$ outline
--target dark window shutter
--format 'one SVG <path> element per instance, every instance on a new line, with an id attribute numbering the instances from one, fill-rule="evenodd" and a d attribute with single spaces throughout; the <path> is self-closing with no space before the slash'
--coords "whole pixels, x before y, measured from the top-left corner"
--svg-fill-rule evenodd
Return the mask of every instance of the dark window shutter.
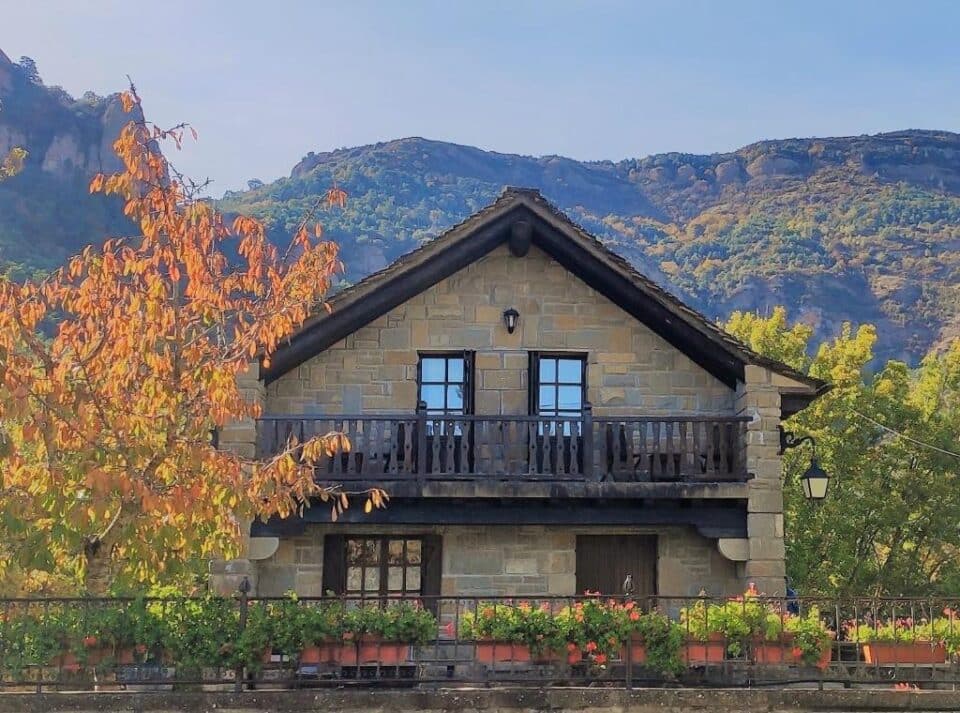
<path id="1" fill-rule="evenodd" d="M 528 353 L 528 415 L 536 415 L 538 412 L 538 397 L 539 375 L 539 352 L 532 351 Z"/>
<path id="2" fill-rule="evenodd" d="M 464 377 L 464 413 L 468 415 L 473 414 L 474 390 L 474 381 L 475 351 L 463 351 Z"/>
<path id="3" fill-rule="evenodd" d="M 346 587 L 345 538 L 341 535 L 325 535 L 324 540 L 324 552 L 322 585 L 324 594 L 331 592 L 338 595 L 344 593 Z"/>
<path id="4" fill-rule="evenodd" d="M 422 362 L 423 356 L 421 353 L 418 357 L 416 371 L 417 394 L 415 406 L 415 409 L 419 409 L 419 406 L 422 399 Z"/>
<path id="5" fill-rule="evenodd" d="M 438 597 L 441 592 L 442 568 L 442 535 L 426 535 L 422 539 L 421 595 L 432 597 Z M 438 600 L 434 599 L 425 600 L 425 606 L 436 615 Z"/>

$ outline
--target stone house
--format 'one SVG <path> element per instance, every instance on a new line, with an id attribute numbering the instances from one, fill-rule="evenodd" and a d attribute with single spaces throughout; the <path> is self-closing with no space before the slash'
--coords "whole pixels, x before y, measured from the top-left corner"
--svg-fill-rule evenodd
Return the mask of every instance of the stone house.
<path id="1" fill-rule="evenodd" d="M 382 486 L 392 497 L 387 508 L 366 514 L 356 506 L 332 523 L 328 506 L 309 508 L 300 517 L 252 523 L 246 559 L 215 564 L 215 580 L 225 588 L 247 575 L 261 597 L 296 591 L 302 595 L 416 593 L 423 595 L 571 595 L 589 589 L 617 595 L 628 572 L 638 595 L 732 595 L 752 581 L 770 595 L 785 591 L 780 422 L 808 405 L 827 385 L 756 354 L 646 278 L 531 190 L 507 188 L 499 199 L 444 234 L 335 296 L 331 311 L 308 324 L 275 355 L 269 367 L 252 371 L 246 385 L 265 415 L 255 423 L 235 423 L 220 435 L 221 444 L 250 455 L 270 453 L 292 433 L 300 437 L 336 430 L 348 435 L 350 449 L 316 465 L 318 478 L 352 491 Z"/>

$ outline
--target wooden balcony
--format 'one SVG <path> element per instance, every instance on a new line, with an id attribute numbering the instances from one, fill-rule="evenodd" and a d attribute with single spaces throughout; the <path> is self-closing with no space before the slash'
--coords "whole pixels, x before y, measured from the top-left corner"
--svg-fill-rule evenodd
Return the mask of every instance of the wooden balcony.
<path id="1" fill-rule="evenodd" d="M 517 484 L 712 484 L 741 483 L 747 480 L 745 441 L 747 417 L 703 416 L 593 416 L 589 407 L 576 417 L 479 415 L 435 416 L 424 413 L 396 414 L 269 416 L 258 420 L 258 453 L 262 458 L 319 434 L 338 432 L 344 434 L 350 446 L 315 463 L 318 482 L 393 486 L 410 483 L 410 495 L 441 482 Z M 664 494 L 679 494 L 677 487 L 660 488 Z M 458 493 L 479 495 L 480 492 L 460 489 Z"/>

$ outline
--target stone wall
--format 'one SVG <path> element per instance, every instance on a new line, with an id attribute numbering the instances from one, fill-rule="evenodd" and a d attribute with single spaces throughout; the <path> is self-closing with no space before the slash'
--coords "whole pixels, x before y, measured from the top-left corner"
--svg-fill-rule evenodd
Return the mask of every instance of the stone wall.
<path id="1" fill-rule="evenodd" d="M 576 595 L 576 538 L 578 534 L 658 534 L 658 592 L 665 596 L 695 596 L 702 590 L 712 596 L 732 595 L 742 591 L 736 565 L 719 554 L 714 540 L 704 538 L 690 528 L 642 528 L 511 526 L 450 526 L 429 528 L 373 526 L 335 530 L 339 533 L 378 534 L 416 534 L 439 533 L 443 538 L 441 594 L 448 596 Z M 260 596 L 281 596 L 291 589 L 302 596 L 322 595 L 323 537 L 332 527 L 312 524 L 302 536 L 282 539 L 274 556 L 257 563 L 256 570 Z"/>
<path id="2" fill-rule="evenodd" d="M 92 713 L 126 711 L 166 713 L 205 713 L 209 711 L 231 711 L 235 713 L 304 713 L 337 711 L 355 713 L 379 713 L 386 710 L 404 713 L 440 713 L 454 710 L 463 713 L 529 713 L 537 711 L 592 713 L 688 713 L 695 711 L 714 713 L 781 713 L 809 711 L 845 713 L 887 711 L 960 711 L 960 692 L 948 690 L 896 691 L 888 684 L 882 688 L 839 690 L 784 688 L 725 689 L 695 688 L 640 688 L 629 690 L 606 687 L 527 687 L 514 685 L 504 688 L 429 688 L 390 690 L 370 688 L 287 690 L 254 690 L 237 693 L 193 691 L 12 693 L 0 695 L 0 713 Z"/>
<path id="3" fill-rule="evenodd" d="M 265 412 L 280 414 L 313 413 L 414 412 L 417 398 L 416 369 L 419 350 L 476 350 L 475 411 L 479 414 L 526 414 L 528 351 L 535 349 L 588 353 L 588 396 L 597 415 L 629 413 L 733 413 L 734 392 L 694 363 L 688 357 L 534 247 L 526 257 L 516 258 L 503 246 L 369 324 L 277 380 L 268 387 Z M 501 314 L 511 306 L 520 312 L 519 325 L 513 335 L 507 333 Z"/>
<path id="4" fill-rule="evenodd" d="M 782 458 L 779 452 L 779 427 L 781 416 L 780 390 L 775 381 L 782 378 L 761 367 L 747 365 L 745 370 L 746 381 L 738 387 L 736 405 L 739 413 L 752 415 L 755 419 L 748 425 L 746 450 L 748 471 L 755 475 L 749 483 L 747 535 L 747 560 L 743 569 L 743 583 L 754 583 L 761 592 L 773 596 L 785 594 L 785 556 L 782 479 Z"/>

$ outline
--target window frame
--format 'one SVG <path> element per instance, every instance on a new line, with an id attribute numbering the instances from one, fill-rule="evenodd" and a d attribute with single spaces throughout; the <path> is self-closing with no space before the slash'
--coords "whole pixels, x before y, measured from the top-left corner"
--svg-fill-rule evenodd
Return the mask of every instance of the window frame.
<path id="1" fill-rule="evenodd" d="M 359 534 L 355 535 L 345 535 L 343 539 L 343 551 L 345 576 L 343 593 L 348 597 L 371 598 L 380 598 L 384 597 L 403 598 L 422 595 L 424 586 L 424 537 L 418 535 Z M 378 551 L 376 564 L 370 564 L 362 562 L 358 565 L 351 565 L 349 558 L 349 549 L 351 541 L 368 542 L 375 542 Z M 389 563 L 390 544 L 393 540 L 403 542 L 402 562 L 398 565 Z M 401 590 L 390 590 L 389 585 L 389 571 L 392 566 L 399 566 L 402 570 Z M 349 570 L 354 566 L 361 568 L 361 588 L 357 590 L 349 590 Z M 407 589 L 407 569 L 416 566 L 419 571 L 419 587 L 415 589 Z M 378 569 L 378 586 L 376 590 L 366 588 L 366 569 Z M 411 563 L 409 559 L 408 544 L 411 540 L 419 543 L 420 554 L 418 563 Z"/>
<path id="2" fill-rule="evenodd" d="M 444 401 L 445 407 L 441 410 L 428 408 L 428 414 L 436 416 L 447 415 L 473 415 L 474 397 L 475 352 L 466 350 L 461 351 L 451 350 L 430 351 L 418 350 L 418 354 L 416 378 L 417 388 L 417 399 L 416 408 L 419 409 L 420 403 L 424 401 L 422 397 L 423 382 L 423 359 L 442 359 L 446 360 L 444 367 L 444 381 L 440 382 L 430 381 L 426 385 L 440 385 L 444 387 Z M 446 407 L 446 389 L 456 385 L 462 385 L 463 389 L 462 400 L 464 405 L 458 410 L 453 410 Z M 463 382 L 449 381 L 449 359 L 462 359 L 463 365 Z"/>
<path id="3" fill-rule="evenodd" d="M 529 355 L 528 368 L 528 415 L 535 416 L 542 415 L 539 403 L 539 396 L 541 384 L 540 371 L 540 359 L 556 359 L 579 360 L 581 364 L 580 384 L 581 388 L 581 410 L 575 413 L 582 414 L 584 405 L 588 402 L 587 396 L 588 390 L 587 377 L 589 353 L 583 352 L 531 351 Z M 554 386 L 557 405 L 548 416 L 562 418 L 564 414 L 572 414 L 572 411 L 559 408 L 559 386 L 574 386 L 578 384 L 559 381 L 559 368 L 555 380 L 546 385 Z"/>

